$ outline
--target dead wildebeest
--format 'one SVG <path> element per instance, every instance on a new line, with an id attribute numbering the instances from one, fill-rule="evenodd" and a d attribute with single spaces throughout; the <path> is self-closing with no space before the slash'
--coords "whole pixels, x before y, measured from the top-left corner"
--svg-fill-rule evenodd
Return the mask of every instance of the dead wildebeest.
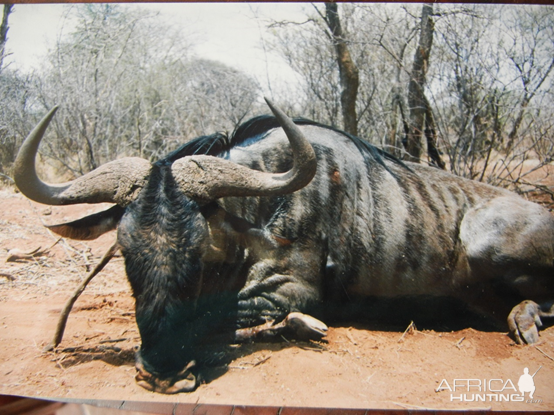
<path id="1" fill-rule="evenodd" d="M 443 311 L 433 309 L 428 299 L 443 298 L 462 303 L 488 320 L 506 325 L 517 342 L 536 343 L 541 317 L 553 314 L 548 301 L 554 300 L 554 219 L 548 211 L 506 190 L 467 180 L 434 168 L 401 162 L 359 139 L 338 130 L 306 120 L 293 121 L 269 103 L 274 115 L 255 118 L 241 125 L 230 138 L 221 134 L 197 138 L 154 164 L 139 158 L 125 158 L 108 163 L 69 183 L 54 185 L 43 183 L 36 175 L 34 164 L 38 145 L 55 111 L 50 111 L 25 141 L 15 162 L 15 180 L 22 193 L 32 200 L 51 205 L 110 202 L 116 206 L 91 217 L 51 228 L 62 236 L 87 239 L 118 227 L 118 241 L 136 302 L 136 318 L 142 342 L 137 358 L 137 383 L 149 390 L 166 393 L 195 390 L 198 383 L 198 360 L 204 345 L 226 331 L 230 342 L 277 335 L 287 329 L 303 338 L 321 339 L 328 328 L 318 320 L 355 304 L 368 304 L 386 298 L 411 305 L 413 312 L 426 308 L 436 315 Z"/>

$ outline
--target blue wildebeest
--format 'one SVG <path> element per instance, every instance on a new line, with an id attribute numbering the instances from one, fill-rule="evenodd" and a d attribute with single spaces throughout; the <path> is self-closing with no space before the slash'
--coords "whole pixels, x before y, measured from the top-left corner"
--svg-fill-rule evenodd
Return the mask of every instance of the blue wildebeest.
<path id="1" fill-rule="evenodd" d="M 554 297 L 554 219 L 548 211 L 508 191 L 455 176 L 433 168 L 398 161 L 391 156 L 346 133 L 306 120 L 292 121 L 268 102 L 275 116 L 258 117 L 240 126 L 230 138 L 221 134 L 197 138 L 154 164 L 139 158 L 125 158 L 111 162 L 69 183 L 54 185 L 44 183 L 37 177 L 34 165 L 38 145 L 55 111 L 47 114 L 23 144 L 15 164 L 15 180 L 22 193 L 32 200 L 50 205 L 113 202 L 114 208 L 77 221 L 51 227 L 55 232 L 68 237 L 86 239 L 118 227 L 117 238 L 136 303 L 136 319 L 142 342 L 137 357 L 137 382 L 146 389 L 168 394 L 196 389 L 199 360 L 205 344 L 222 340 L 221 334 L 228 332 L 227 342 L 271 337 L 288 330 L 305 339 L 321 339 L 328 328 L 320 321 L 348 308 L 359 317 L 367 309 L 386 319 L 388 313 L 380 314 L 382 298 L 392 300 L 394 311 L 400 304 L 408 317 L 427 308 L 434 315 L 448 315 L 449 304 L 460 302 L 487 320 L 505 323 L 517 342 L 536 343 L 542 316 L 552 316 L 551 301 Z M 434 309 L 433 299 L 447 298 L 446 307 Z"/>

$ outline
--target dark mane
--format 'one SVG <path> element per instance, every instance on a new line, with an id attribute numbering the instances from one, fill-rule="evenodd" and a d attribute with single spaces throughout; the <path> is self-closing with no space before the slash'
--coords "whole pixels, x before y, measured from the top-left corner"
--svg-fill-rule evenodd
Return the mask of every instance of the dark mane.
<path id="1" fill-rule="evenodd" d="M 274 116 L 268 115 L 262 115 L 251 119 L 238 126 L 230 136 L 226 133 L 219 132 L 211 135 L 203 136 L 193 139 L 157 162 L 159 164 L 170 164 L 176 160 L 186 156 L 199 154 L 217 156 L 222 156 L 234 147 L 240 145 L 249 139 L 265 134 L 271 130 L 279 127 L 279 124 Z M 359 138 L 334 127 L 329 126 L 304 118 L 295 118 L 293 121 L 298 125 L 309 125 L 324 128 L 346 136 L 352 141 L 363 155 L 366 161 L 375 161 L 388 169 L 384 163 L 385 159 L 404 165 L 401 161 L 392 155 Z"/>

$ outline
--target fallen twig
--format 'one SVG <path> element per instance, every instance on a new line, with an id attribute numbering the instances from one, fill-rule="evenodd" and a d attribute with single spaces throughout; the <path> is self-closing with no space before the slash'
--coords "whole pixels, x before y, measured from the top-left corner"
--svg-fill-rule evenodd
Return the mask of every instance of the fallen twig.
<path id="1" fill-rule="evenodd" d="M 357 345 L 357 343 L 354 339 L 349 331 L 347 329 L 346 333 L 346 337 L 351 341 L 353 345 Z"/>
<path id="2" fill-rule="evenodd" d="M 65 355 L 60 358 L 61 359 L 56 359 L 56 365 L 58 365 L 64 372 L 66 369 L 62 364 L 62 362 L 66 359 L 67 355 Z"/>
<path id="3" fill-rule="evenodd" d="M 13 281 L 17 279 L 12 275 L 8 273 L 0 272 L 0 277 L 3 277 L 10 281 Z"/>
<path id="4" fill-rule="evenodd" d="M 404 338 L 408 332 L 413 333 L 416 329 L 416 327 L 413 321 L 411 321 L 411 322 L 406 329 L 399 340 L 398 339 L 398 343 L 402 342 Z"/>
<path id="5" fill-rule="evenodd" d="M 43 256 L 51 250 L 55 245 L 59 243 L 62 238 L 58 238 L 54 244 L 47 248 L 42 250 L 40 246 L 39 247 L 29 252 L 24 252 L 16 248 L 8 251 L 8 257 L 6 258 L 6 262 L 12 262 L 24 260 L 28 260 L 33 259 L 37 257 Z"/>
<path id="6" fill-rule="evenodd" d="M 10 182 L 11 183 L 15 183 L 15 181 L 9 176 L 5 174 L 1 173 L 0 174 L 0 178 L 4 179 Z"/>
<path id="7" fill-rule="evenodd" d="M 85 337 L 85 341 L 88 341 L 98 337 L 102 335 L 104 333 L 96 333 L 96 334 L 89 336 Z"/>
<path id="8" fill-rule="evenodd" d="M 23 260 L 29 260 L 38 257 L 43 256 L 48 250 L 41 250 L 40 246 L 32 251 L 24 252 L 19 249 L 15 248 L 8 251 L 8 255 L 5 262 L 13 262 Z"/>
<path id="9" fill-rule="evenodd" d="M 123 350 L 119 347 L 115 346 L 100 346 L 96 347 L 92 346 L 78 346 L 74 347 L 69 347 L 61 349 L 61 352 L 66 353 L 101 353 L 107 351 L 121 352 Z"/>
<path id="10" fill-rule="evenodd" d="M 257 362 L 253 364 L 253 366 L 257 366 L 264 363 L 271 358 L 271 355 L 268 355 Z"/>
<path id="11" fill-rule="evenodd" d="M 226 367 L 229 367 L 227 368 L 234 369 L 245 370 L 250 369 L 250 367 L 238 366 L 234 365 L 230 365 Z"/>
<path id="12" fill-rule="evenodd" d="M 455 344 L 458 349 L 462 348 L 461 347 L 461 343 L 465 340 L 465 336 L 463 337 Z"/>
<path id="13" fill-rule="evenodd" d="M 120 342 L 130 340 L 130 338 L 120 338 L 116 339 L 107 339 L 99 341 L 99 344 L 112 343 Z"/>
<path id="14" fill-rule="evenodd" d="M 554 358 L 553 358 L 546 353 L 537 346 L 534 347 L 545 356 L 551 360 L 554 361 Z"/>
<path id="15" fill-rule="evenodd" d="M 266 356 L 255 362 L 245 362 L 241 363 L 237 366 L 228 366 L 229 368 L 234 369 L 238 369 L 242 370 L 249 369 L 249 367 L 244 366 L 246 365 L 250 365 L 251 367 L 255 367 L 260 365 L 264 363 L 269 360 L 272 356 L 270 353 L 268 356 Z"/>
<path id="16" fill-rule="evenodd" d="M 311 343 L 309 344 L 313 347 L 304 346 L 300 344 L 296 343 L 296 346 L 304 350 L 311 351 L 319 352 L 326 351 L 327 349 L 325 346 L 316 344 L 315 343 Z"/>
<path id="17" fill-rule="evenodd" d="M 110 322 L 116 320 L 128 322 L 133 320 L 132 319 L 124 317 L 118 316 L 113 316 L 108 318 L 107 322 Z"/>
<path id="18" fill-rule="evenodd" d="M 46 352 L 54 350 L 61 342 L 69 314 L 75 302 L 82 293 L 88 284 L 105 266 L 113 257 L 118 248 L 118 245 L 116 241 L 108 250 L 101 259 L 101 260 L 78 287 L 66 303 L 60 315 L 53 339 L 42 351 Z"/>

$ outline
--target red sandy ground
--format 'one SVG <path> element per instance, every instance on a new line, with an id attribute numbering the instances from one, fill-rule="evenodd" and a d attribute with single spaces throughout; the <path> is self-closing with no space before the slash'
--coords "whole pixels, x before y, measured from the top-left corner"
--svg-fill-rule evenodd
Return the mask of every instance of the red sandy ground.
<path id="1" fill-rule="evenodd" d="M 70 316 L 63 341 L 56 352 L 43 353 L 42 348 L 51 340 L 60 310 L 75 288 L 114 240 L 114 232 L 88 243 L 63 240 L 51 247 L 59 239 L 42 226 L 42 222 L 52 224 L 74 219 L 99 210 L 98 206 L 48 207 L 30 202 L 10 190 L 1 190 L 0 199 L 0 394 L 69 399 L 96 399 L 203 404 L 402 409 L 433 409 L 554 410 L 554 328 L 542 330 L 540 343 L 535 346 L 517 346 L 505 333 L 481 332 L 471 329 L 453 332 L 442 332 L 413 330 L 406 333 L 375 331 L 359 325 L 332 327 L 325 342 L 317 343 L 285 342 L 236 346 L 231 351 L 228 363 L 207 371 L 205 383 L 192 393 L 169 396 L 151 393 L 137 386 L 134 381 L 134 351 L 140 341 L 134 318 L 133 300 L 124 274 L 122 257 L 117 257 L 92 282 L 77 302 Z M 497 389 L 507 384 L 503 395 L 514 394 L 508 379 L 516 386 L 525 366 L 533 373 L 541 367 L 535 378 L 534 402 L 510 402 L 497 402 L 482 391 L 485 401 L 461 402 L 456 398 L 478 399 L 476 386 L 469 392 L 465 389 L 435 391 L 444 380 L 452 387 L 455 379 L 479 379 Z M 7 262 L 9 250 L 31 251 L 39 247 L 48 250 L 44 255 L 18 262 Z"/>

